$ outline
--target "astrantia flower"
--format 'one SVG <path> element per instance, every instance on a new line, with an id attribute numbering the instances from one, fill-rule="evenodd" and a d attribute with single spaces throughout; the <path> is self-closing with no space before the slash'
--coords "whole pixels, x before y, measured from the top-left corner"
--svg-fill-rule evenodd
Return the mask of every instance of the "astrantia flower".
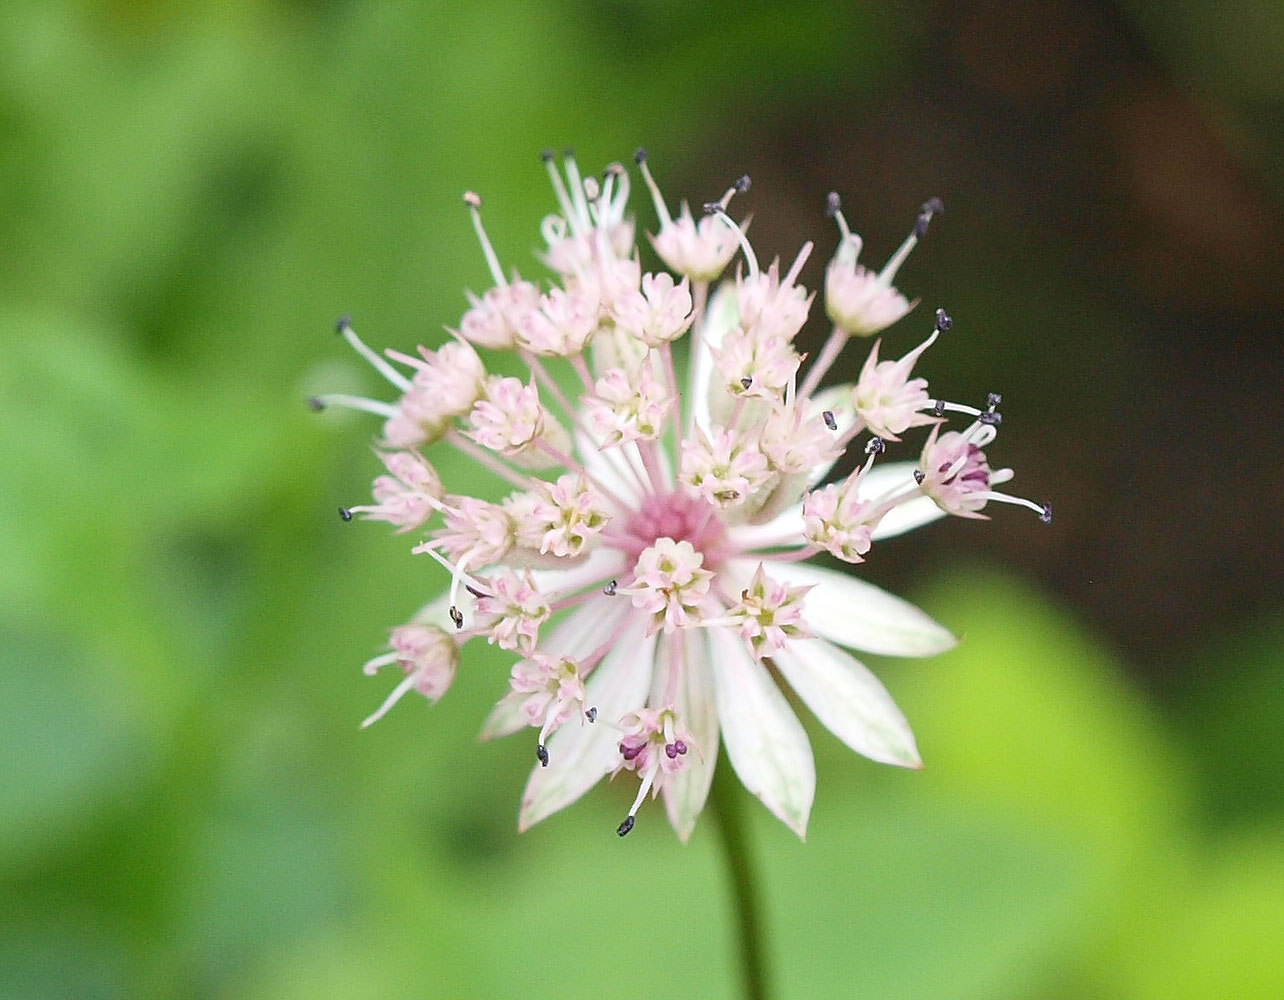
<path id="1" fill-rule="evenodd" d="M 708 795 L 720 742 L 743 784 L 801 837 L 812 805 L 815 775 L 809 741 L 778 680 L 848 746 L 877 761 L 914 768 L 921 764 L 909 725 L 879 681 L 847 650 L 923 658 L 951 648 L 955 638 L 921 611 L 852 575 L 804 561 L 822 552 L 856 565 L 881 541 L 948 514 L 976 518 L 993 500 L 1023 504 L 1050 520 L 1050 509 L 994 490 L 1012 475 L 986 459 L 999 425 L 996 395 L 981 409 L 934 398 L 916 367 L 928 347 L 952 325 L 942 310 L 928 338 L 897 360 L 881 360 L 875 343 L 855 384 L 818 387 L 849 339 L 883 330 L 911 309 L 890 281 L 940 204 L 925 204 L 913 235 L 877 275 L 854 263 L 860 246 L 831 196 L 841 242 L 826 275 L 826 309 L 836 326 L 798 386 L 803 356 L 793 345 L 813 298 L 797 281 L 809 243 L 786 271 L 761 267 L 729 204 L 749 187 L 742 177 L 695 222 L 686 206 L 674 220 L 639 153 L 660 221 L 651 245 L 675 273 L 642 273 L 627 207 L 628 173 L 615 164 L 599 179 L 582 177 L 568 155 L 563 176 L 546 156 L 559 210 L 542 225 L 552 277 L 543 286 L 503 271 L 481 223 L 479 197 L 465 197 L 494 285 L 471 301 L 453 341 L 435 351 L 376 354 L 342 320 L 338 331 L 391 382 L 399 397 L 387 402 L 338 395 L 316 401 L 366 410 L 386 419 L 378 452 L 387 472 L 374 480 L 374 503 L 343 510 L 425 535 L 412 551 L 441 566 L 444 594 L 391 634 L 391 651 L 365 665 L 370 673 L 395 662 L 406 676 L 367 723 L 412 689 L 435 701 L 451 685 L 466 644 L 478 639 L 515 654 L 507 690 L 481 728 L 484 739 L 535 728 L 536 759 L 520 808 L 521 830 L 575 801 L 606 775 L 632 775 L 639 784 L 619 834 L 628 833 L 644 800 L 660 796 L 678 836 L 688 838 Z M 458 451 L 493 480 L 484 497 L 449 493 L 422 451 L 429 446 Z M 883 461 L 884 443 L 918 427 L 930 427 L 917 463 Z M 513 352 L 524 377 L 489 374 L 475 349 Z M 830 472 L 849 448 L 863 459 L 855 472 L 829 483 Z M 673 344 L 689 335 L 686 391 L 679 386 Z M 737 251 L 744 258 L 732 277 L 723 274 Z M 967 417 L 958 430 L 945 426 L 953 413 Z"/>

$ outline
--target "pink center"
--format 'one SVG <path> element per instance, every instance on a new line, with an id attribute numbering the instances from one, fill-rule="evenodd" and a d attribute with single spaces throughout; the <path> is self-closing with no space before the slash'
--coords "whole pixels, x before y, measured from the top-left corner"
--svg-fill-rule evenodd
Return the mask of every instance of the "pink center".
<path id="1" fill-rule="evenodd" d="M 640 508 L 632 513 L 625 526 L 624 537 L 617 542 L 617 546 L 634 558 L 660 538 L 668 537 L 678 541 L 688 541 L 703 557 L 706 568 L 720 556 L 724 538 L 724 528 L 716 510 L 700 498 L 691 498 L 678 493 L 670 493 L 665 495 L 647 496 Z"/>

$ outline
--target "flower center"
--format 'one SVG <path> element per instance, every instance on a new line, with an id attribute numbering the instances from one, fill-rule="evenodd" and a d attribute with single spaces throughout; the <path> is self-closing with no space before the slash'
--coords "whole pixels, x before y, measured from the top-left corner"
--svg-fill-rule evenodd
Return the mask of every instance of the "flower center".
<path id="1" fill-rule="evenodd" d="M 724 526 L 715 509 L 701 499 L 689 497 L 676 492 L 648 496 L 630 516 L 625 526 L 624 537 L 618 541 L 618 547 L 635 559 L 645 549 L 654 545 L 657 539 L 667 537 L 679 542 L 686 541 L 703 555 L 706 568 L 719 557 L 724 535 Z"/>

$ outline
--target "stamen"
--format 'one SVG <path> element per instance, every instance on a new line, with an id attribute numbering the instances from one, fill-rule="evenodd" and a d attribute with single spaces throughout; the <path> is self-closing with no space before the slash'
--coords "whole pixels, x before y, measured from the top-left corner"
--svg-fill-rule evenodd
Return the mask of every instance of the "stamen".
<path id="1" fill-rule="evenodd" d="M 584 714 L 586 719 L 590 724 L 596 721 L 598 710 L 596 706 L 594 706 L 586 710 Z"/>
<path id="2" fill-rule="evenodd" d="M 393 404 L 345 394 L 326 394 L 309 399 L 309 406 L 316 412 L 321 412 L 331 405 L 370 413 L 387 419 L 392 417 L 396 412 L 396 408 Z"/>
<path id="3" fill-rule="evenodd" d="M 547 767 L 549 763 L 549 756 L 546 748 L 543 743 L 538 743 L 536 750 L 536 756 L 542 767 Z"/>
<path id="4" fill-rule="evenodd" d="M 617 828 L 617 834 L 621 837 L 626 836 L 633 828 L 635 822 L 635 818 L 631 813 Z"/>
<path id="5" fill-rule="evenodd" d="M 344 522 L 349 522 L 353 520 L 354 516 L 352 510 L 342 507 L 339 510 L 339 515 Z"/>
<path id="6" fill-rule="evenodd" d="M 563 215 L 570 225 L 575 229 L 575 212 L 560 173 L 557 169 L 555 162 L 555 155 L 552 150 L 545 150 L 541 155 L 551 182 L 559 206 Z"/>
<path id="7" fill-rule="evenodd" d="M 639 148 L 635 154 L 635 161 L 651 194 L 657 215 L 660 221 L 662 229 L 672 224 L 672 218 L 662 195 L 650 172 L 647 162 L 647 151 L 643 148 Z"/>
<path id="8" fill-rule="evenodd" d="M 945 332 L 951 330 L 953 323 L 953 319 L 947 314 L 943 308 L 936 309 L 936 325 L 935 327 L 938 332 Z"/>
<path id="9" fill-rule="evenodd" d="M 417 681 L 416 675 L 412 672 L 398 684 L 377 710 L 361 722 L 361 728 L 365 729 L 384 716 L 400 699 L 405 694 L 412 689 Z"/>
<path id="10" fill-rule="evenodd" d="M 710 202 L 703 206 L 706 213 L 718 217 L 735 232 L 748 266 L 749 277 L 757 278 L 760 270 L 755 254 L 743 230 L 729 215 L 720 202 Z M 747 177 L 742 179 L 747 181 Z"/>
<path id="11" fill-rule="evenodd" d="M 792 285 L 796 280 L 801 270 L 809 256 L 814 246 L 813 241 L 807 241 L 800 249 L 790 269 L 781 283 L 784 286 Z"/>
<path id="12" fill-rule="evenodd" d="M 886 447 L 883 438 L 874 435 L 865 446 L 865 451 L 867 455 L 872 456 L 883 453 Z"/>
<path id="13" fill-rule="evenodd" d="M 575 209 L 575 214 L 571 219 L 573 227 L 578 223 L 579 230 L 590 228 L 591 220 L 588 203 L 585 197 L 585 187 L 572 149 L 566 148 L 563 152 L 563 166 L 567 176 L 569 190 Z"/>
<path id="14" fill-rule="evenodd" d="M 336 324 L 336 331 L 341 334 L 351 347 L 355 350 L 395 387 L 404 393 L 410 389 L 411 382 L 388 364 L 386 360 L 366 345 L 356 334 L 347 316 L 340 318 Z"/>
<path id="15" fill-rule="evenodd" d="M 915 469 L 913 473 L 913 477 L 916 483 L 920 485 L 922 484 L 925 478 L 925 473 L 919 469 Z"/>
<path id="16" fill-rule="evenodd" d="M 1052 521 L 1052 507 L 1050 503 L 1045 503 L 1043 506 L 1043 511 L 1040 515 L 1040 520 L 1044 523 L 1049 525 Z"/>
<path id="17" fill-rule="evenodd" d="M 1002 414 L 992 410 L 988 410 L 978 414 L 978 420 L 983 424 L 992 426 L 996 426 L 1000 424 L 1002 420 Z"/>
<path id="18" fill-rule="evenodd" d="M 832 410 L 826 410 L 822 412 L 822 418 L 827 428 L 832 431 L 837 431 L 837 423 L 835 415 Z"/>
<path id="19" fill-rule="evenodd" d="M 944 213 L 944 205 L 940 198 L 932 197 L 921 207 L 920 214 L 915 227 L 915 236 L 919 239 L 923 238 L 932 219 L 936 215 Z"/>
<path id="20" fill-rule="evenodd" d="M 613 579 L 603 588 L 603 592 L 606 596 L 611 597 L 616 596 L 618 584 L 617 580 Z"/>
<path id="21" fill-rule="evenodd" d="M 449 614 L 457 629 L 462 629 L 464 622 L 463 616 L 456 606 L 452 605 L 449 609 Z"/>
<path id="22" fill-rule="evenodd" d="M 463 201 L 468 207 L 473 224 L 493 279 L 498 287 L 507 287 L 507 283 L 495 252 L 481 221 L 480 216 L 481 199 L 476 193 L 469 191 L 463 195 Z"/>

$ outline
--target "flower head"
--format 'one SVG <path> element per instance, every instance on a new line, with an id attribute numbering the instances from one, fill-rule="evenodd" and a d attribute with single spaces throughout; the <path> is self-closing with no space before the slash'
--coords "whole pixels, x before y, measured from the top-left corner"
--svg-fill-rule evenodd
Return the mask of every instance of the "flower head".
<path id="1" fill-rule="evenodd" d="M 982 409 L 933 397 L 916 366 L 951 323 L 942 311 L 930 335 L 898 360 L 882 360 L 875 342 L 855 384 L 819 386 L 851 337 L 881 332 L 911 309 L 890 281 L 940 205 L 927 203 L 911 236 L 877 275 L 855 263 L 861 245 L 831 197 L 842 238 L 826 274 L 825 304 L 835 329 L 798 384 L 803 355 L 794 345 L 814 298 L 797 280 L 812 244 L 805 245 L 784 274 L 777 262 L 763 270 L 730 203 L 750 187 L 742 177 L 696 221 L 686 205 L 672 217 L 641 153 L 637 161 L 659 217 L 652 244 L 671 272 L 642 273 L 627 205 L 628 174 L 614 164 L 600 178 L 583 176 L 568 155 L 561 170 L 546 156 L 557 207 L 542 226 L 551 278 L 537 284 L 503 270 L 482 224 L 479 197 L 464 197 L 493 285 L 470 299 L 456 338 L 433 351 L 374 353 L 343 320 L 339 331 L 394 387 L 393 402 L 332 395 L 316 402 L 363 409 L 385 419 L 373 503 L 343 510 L 425 536 L 411 549 L 440 569 L 445 594 L 390 637 L 390 651 L 366 664 L 367 673 L 395 663 L 406 675 L 367 724 L 413 689 L 434 702 L 450 686 L 467 643 L 481 639 L 515 655 L 505 694 L 482 726 L 485 738 L 536 728 L 536 759 L 520 808 L 522 830 L 570 804 L 609 774 L 637 779 L 636 796 L 618 833 L 629 833 L 646 798 L 661 797 L 678 836 L 689 837 L 708 793 L 720 741 L 742 782 L 799 835 L 805 832 L 816 780 L 808 738 L 778 684 L 783 683 L 842 741 L 875 761 L 919 767 L 915 738 L 888 693 L 848 650 L 923 657 L 952 647 L 954 636 L 917 609 L 849 575 L 805 561 L 822 552 L 859 565 L 882 540 L 943 516 L 980 517 L 993 500 L 1026 505 L 1050 520 L 1050 508 L 994 490 L 1012 475 L 986 459 L 1000 423 L 997 395 Z M 497 486 L 483 496 L 447 493 L 423 449 L 453 450 Z M 885 443 L 921 426 L 929 428 L 917 462 L 884 462 Z M 828 483 L 835 464 L 850 450 L 865 457 L 856 472 Z M 674 346 L 688 341 L 685 389 L 679 386 Z M 512 353 L 500 376 L 476 350 Z M 963 430 L 946 426 L 955 413 L 968 417 Z M 713 288 L 739 252 L 735 274 Z"/>

